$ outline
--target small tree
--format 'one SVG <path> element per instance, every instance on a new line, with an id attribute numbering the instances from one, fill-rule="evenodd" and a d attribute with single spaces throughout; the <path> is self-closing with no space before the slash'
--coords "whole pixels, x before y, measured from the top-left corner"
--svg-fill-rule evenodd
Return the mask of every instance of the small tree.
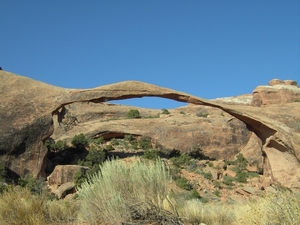
<path id="1" fill-rule="evenodd" d="M 84 148 L 88 145 L 88 141 L 83 133 L 82 133 L 78 135 L 76 135 L 74 136 L 71 142 L 74 147 L 78 149 L 80 149 Z"/>
<path id="2" fill-rule="evenodd" d="M 141 118 L 141 116 L 138 110 L 134 109 L 130 109 L 132 110 L 128 111 L 127 115 L 127 119 L 128 118 L 132 119 Z"/>

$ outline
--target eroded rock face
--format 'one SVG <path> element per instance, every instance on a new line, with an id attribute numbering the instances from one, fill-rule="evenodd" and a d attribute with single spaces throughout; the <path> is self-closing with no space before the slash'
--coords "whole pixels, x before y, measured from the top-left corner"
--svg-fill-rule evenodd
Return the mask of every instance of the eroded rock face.
<path id="1" fill-rule="evenodd" d="M 300 101 L 300 88 L 298 85 L 297 87 L 297 82 L 292 80 L 287 80 L 283 81 L 278 79 L 274 79 L 269 82 L 269 86 L 258 86 L 253 92 L 253 98 L 251 104 L 253 106 L 261 106 L 273 104 L 279 104 Z"/>
<path id="2" fill-rule="evenodd" d="M 58 140 L 64 140 L 70 143 L 71 139 L 77 134 L 84 133 L 88 137 L 94 138 L 99 135 L 109 138 L 116 137 L 121 137 L 127 134 L 132 134 L 136 136 L 141 136 L 150 137 L 153 143 L 155 148 L 168 149 L 170 150 L 175 149 L 184 152 L 190 152 L 195 146 L 199 146 L 207 157 L 214 158 L 231 159 L 246 146 L 250 138 L 252 132 L 247 129 L 245 123 L 216 108 L 198 105 L 191 105 L 173 110 L 169 110 L 170 114 L 157 116 L 162 110 L 156 110 L 137 108 L 142 116 L 147 118 L 135 119 L 127 119 L 126 115 L 129 110 L 135 108 L 127 106 L 104 104 L 80 103 L 73 103 L 65 107 L 64 119 L 58 121 L 58 117 L 54 116 L 55 131 L 51 138 Z M 260 154 L 258 158 L 261 162 L 261 149 Z M 76 121 L 72 119 L 76 114 Z"/>
<path id="3" fill-rule="evenodd" d="M 43 143 L 53 132 L 54 127 L 52 117 L 54 115 L 59 115 L 62 107 L 77 102 L 103 103 L 105 101 L 148 96 L 155 96 L 198 105 L 202 105 L 220 109 L 234 117 L 231 121 L 236 128 L 241 120 L 247 129 L 255 134 L 261 141 L 261 148 L 264 158 L 264 166 L 266 173 L 271 179 L 287 187 L 300 188 L 299 178 L 300 134 L 300 103 L 289 100 L 288 93 L 293 92 L 294 100 L 299 97 L 299 88 L 294 85 L 277 85 L 255 89 L 253 99 L 260 97 L 263 107 L 256 107 L 236 104 L 232 105 L 214 101 L 210 101 L 181 92 L 144 83 L 135 81 L 122 82 L 90 89 L 80 90 L 59 88 L 4 71 L 0 71 L 1 81 L 0 85 L 1 97 L 0 104 L 1 108 L 0 117 L 0 159 L 12 173 L 22 176 L 29 173 L 34 176 L 43 175 L 45 166 L 47 151 Z M 162 129 L 162 133 L 168 132 L 173 135 L 172 130 L 164 130 L 164 124 L 173 123 L 172 117 L 162 118 L 163 124 L 155 129 Z M 181 130 L 189 126 L 184 123 L 171 125 L 172 129 Z M 163 137 L 153 137 L 160 143 L 169 145 L 167 136 Z M 246 140 L 245 144 L 250 150 L 252 146 L 260 147 L 260 141 L 251 146 Z M 217 136 L 210 140 L 215 141 L 222 137 Z M 204 126 L 209 127 L 209 119 Z M 199 132 L 198 139 L 204 133 Z M 188 128 L 185 136 L 189 137 Z M 156 127 L 149 122 L 148 126 Z M 229 147 L 235 140 L 231 140 Z M 209 141 L 209 135 L 205 137 Z M 247 133 L 243 136 L 248 138 Z M 178 146 L 179 149 L 185 146 Z M 256 92 L 258 96 L 254 97 Z"/>

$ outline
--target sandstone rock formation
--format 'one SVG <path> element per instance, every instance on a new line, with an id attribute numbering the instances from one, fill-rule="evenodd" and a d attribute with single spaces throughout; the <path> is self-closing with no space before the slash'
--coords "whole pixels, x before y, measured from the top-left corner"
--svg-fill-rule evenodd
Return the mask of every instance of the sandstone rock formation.
<path id="1" fill-rule="evenodd" d="M 253 92 L 253 98 L 251 104 L 251 105 L 256 106 L 260 106 L 272 104 L 279 104 L 300 101 L 300 88 L 298 85 L 297 87 L 297 82 L 292 80 L 287 80 L 283 81 L 278 79 L 274 79 L 269 82 L 269 86 L 258 86 Z"/>
<path id="2" fill-rule="evenodd" d="M 219 109 L 206 106 L 196 105 L 191 105 L 173 110 L 169 110 L 170 114 L 166 115 L 162 115 L 158 118 L 147 118 L 131 120 L 126 118 L 127 112 L 134 107 L 115 105 L 84 103 L 74 103 L 65 107 L 66 114 L 64 114 L 64 119 L 59 123 L 56 116 L 54 118 L 54 124 L 55 130 L 52 136 L 55 140 L 65 140 L 68 142 L 77 134 L 83 133 L 90 138 L 94 138 L 100 135 L 108 139 L 115 137 L 117 138 L 124 137 L 125 134 L 131 134 L 137 136 L 150 137 L 156 149 L 175 149 L 184 152 L 190 152 L 195 146 L 199 146 L 204 152 L 205 156 L 212 158 L 232 159 L 238 153 L 246 146 L 251 136 L 252 132 L 248 130 L 244 123 Z M 162 110 L 156 110 L 137 108 L 143 117 L 150 117 L 157 116 Z M 71 126 L 69 121 L 76 114 L 77 122 Z M 259 149 L 259 154 L 255 161 L 259 164 L 261 160 L 261 152 Z M 201 116 L 209 113 L 208 117 Z"/>
<path id="3" fill-rule="evenodd" d="M 280 90 L 280 101 L 266 101 L 269 91 L 262 91 L 258 86 L 253 95 L 253 102 L 259 102 L 258 93 L 264 107 L 242 106 L 237 104 L 233 105 L 207 100 L 181 92 L 136 81 L 127 81 L 85 90 L 65 89 L 49 85 L 4 71 L 0 71 L 1 81 L 1 92 L 0 133 L 0 159 L 12 174 L 23 176 L 29 173 L 35 176 L 43 175 L 46 164 L 47 148 L 42 144 L 54 131 L 53 115 L 63 116 L 63 107 L 78 102 L 102 103 L 106 101 L 148 96 L 155 96 L 198 105 L 203 105 L 219 109 L 235 117 L 231 120 L 235 123 L 243 122 L 248 130 L 255 133 L 258 138 L 252 146 L 261 147 L 266 178 L 271 179 L 287 187 L 300 188 L 299 176 L 300 168 L 299 162 L 300 156 L 300 117 L 299 113 L 300 103 L 294 102 L 283 104 L 269 104 L 265 102 L 280 103 L 290 102 L 285 100 L 285 94 L 293 87 L 293 93 L 299 93 L 299 88 L 293 85 L 281 87 L 280 85 L 274 85 Z M 160 143 L 168 140 L 157 137 Z M 183 125 L 176 128 L 182 129 Z"/>

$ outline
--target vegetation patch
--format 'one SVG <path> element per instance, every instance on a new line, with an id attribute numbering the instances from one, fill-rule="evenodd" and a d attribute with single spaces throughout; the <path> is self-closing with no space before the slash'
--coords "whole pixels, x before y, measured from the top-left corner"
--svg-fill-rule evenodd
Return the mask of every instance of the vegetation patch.
<path id="1" fill-rule="evenodd" d="M 122 161 L 116 160 L 112 161 L 106 161 L 101 168 L 101 171 L 89 177 L 89 181 L 82 184 L 78 190 L 79 198 L 81 202 L 80 214 L 83 219 L 89 223 L 94 224 L 106 223 L 113 224 L 119 224 L 132 221 L 144 220 L 165 221 L 170 217 L 171 213 L 164 210 L 164 203 L 168 202 L 168 196 L 167 183 L 171 181 L 163 163 L 159 160 L 153 163 L 148 163 L 141 161 L 137 161 L 129 165 L 125 165 Z M 172 219 L 175 219 L 172 214 Z"/>
<path id="2" fill-rule="evenodd" d="M 127 118 L 132 119 L 136 119 L 141 118 L 140 112 L 136 109 L 132 109 L 128 111 L 127 114 Z"/>
<path id="3" fill-rule="evenodd" d="M 75 135 L 72 140 L 71 142 L 74 147 L 78 149 L 82 149 L 88 146 L 88 141 L 83 133 L 77 135 Z"/>

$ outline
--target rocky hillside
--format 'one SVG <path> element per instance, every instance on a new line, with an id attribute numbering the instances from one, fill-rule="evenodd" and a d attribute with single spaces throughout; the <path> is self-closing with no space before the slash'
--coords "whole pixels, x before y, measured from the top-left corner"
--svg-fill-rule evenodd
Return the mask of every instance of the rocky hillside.
<path id="1" fill-rule="evenodd" d="M 50 160 L 48 150 L 44 144 L 47 139 L 62 140 L 69 142 L 74 135 L 82 133 L 91 138 L 98 138 L 102 136 L 107 140 L 114 138 L 121 138 L 128 134 L 138 137 L 146 137 L 150 139 L 154 148 L 166 151 L 177 150 L 181 152 L 189 152 L 196 146 L 200 148 L 207 159 L 228 160 L 234 160 L 237 154 L 242 153 L 248 161 L 249 166 L 264 169 L 263 179 L 291 188 L 300 188 L 299 180 L 300 138 L 300 89 L 295 81 L 272 80 L 268 86 L 260 86 L 254 89 L 253 94 L 232 98 L 208 100 L 181 92 L 136 81 L 127 81 L 90 89 L 66 89 L 53 86 L 21 76 L 4 71 L 0 71 L 1 85 L 0 137 L 0 159 L 9 171 L 10 176 L 24 176 L 28 174 L 45 177 L 64 161 L 56 160 Z M 169 114 L 163 114 L 161 110 L 152 110 L 120 105 L 109 104 L 109 100 L 118 100 L 146 96 L 154 96 L 189 103 L 186 107 L 169 110 Z M 125 116 L 130 109 L 137 109 L 143 118 L 137 119 L 129 119 Z"/>

